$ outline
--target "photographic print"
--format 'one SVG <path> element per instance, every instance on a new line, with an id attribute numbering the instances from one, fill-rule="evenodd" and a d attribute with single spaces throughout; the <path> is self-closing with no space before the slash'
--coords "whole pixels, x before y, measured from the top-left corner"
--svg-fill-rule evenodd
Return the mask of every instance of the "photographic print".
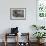
<path id="1" fill-rule="evenodd" d="M 37 16 L 42 19 L 42 18 L 46 18 L 46 0 L 37 0 Z"/>
<path id="2" fill-rule="evenodd" d="M 42 25 L 40 26 L 44 25 L 43 26 L 45 25 L 46 17 L 46 0 L 37 0 L 36 3 L 36 11 L 37 9 L 36 16 L 36 24 L 38 25 Z"/>
<path id="3" fill-rule="evenodd" d="M 21 19 L 19 20 L 26 19 L 26 8 L 10 8 L 10 19 L 12 20 L 16 20 L 19 19 L 17 20 Z"/>

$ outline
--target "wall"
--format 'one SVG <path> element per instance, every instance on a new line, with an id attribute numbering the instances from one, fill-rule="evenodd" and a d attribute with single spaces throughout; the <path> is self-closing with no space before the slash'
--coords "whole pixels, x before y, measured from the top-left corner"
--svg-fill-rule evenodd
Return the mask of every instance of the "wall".
<path id="1" fill-rule="evenodd" d="M 36 0 L 0 0 L 0 34 L 2 34 L 6 32 L 10 32 L 9 28 L 13 27 L 17 27 L 15 26 L 19 27 L 19 32 L 30 32 L 31 37 L 32 36 L 32 32 L 33 32 L 31 28 L 32 23 L 33 24 L 36 24 Z M 10 20 L 10 8 L 26 8 L 26 20 Z"/>

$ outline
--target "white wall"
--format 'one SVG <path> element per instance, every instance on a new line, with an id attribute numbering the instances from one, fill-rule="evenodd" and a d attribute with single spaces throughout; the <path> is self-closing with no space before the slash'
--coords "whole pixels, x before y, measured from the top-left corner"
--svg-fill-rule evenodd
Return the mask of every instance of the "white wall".
<path id="1" fill-rule="evenodd" d="M 0 0 L 0 34 L 1 34 L 5 32 L 9 32 L 7 31 L 11 32 L 8 30 L 6 30 L 12 27 L 17 27 L 15 26 L 19 27 L 19 31 L 22 32 L 30 32 L 31 36 L 32 35 L 32 31 L 33 32 L 30 26 L 33 24 L 36 24 L 36 0 Z M 10 8 L 26 8 L 26 20 L 10 20 Z"/>

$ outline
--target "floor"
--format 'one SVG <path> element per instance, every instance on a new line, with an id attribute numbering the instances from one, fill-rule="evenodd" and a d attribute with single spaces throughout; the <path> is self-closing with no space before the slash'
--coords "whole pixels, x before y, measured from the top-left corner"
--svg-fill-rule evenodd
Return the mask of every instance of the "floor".
<path id="1" fill-rule="evenodd" d="M 8 45 L 6 46 L 15 46 L 15 43 L 8 43 Z M 29 46 L 37 46 L 37 43 L 32 43 L 34 42 L 30 43 L 31 45 Z M 4 46 L 4 45 L 3 41 L 2 44 L 0 41 L 0 46 Z M 45 44 L 40 46 L 46 46 L 46 43 L 43 43 Z M 24 46 L 26 45 L 22 45 L 20 46 Z"/>

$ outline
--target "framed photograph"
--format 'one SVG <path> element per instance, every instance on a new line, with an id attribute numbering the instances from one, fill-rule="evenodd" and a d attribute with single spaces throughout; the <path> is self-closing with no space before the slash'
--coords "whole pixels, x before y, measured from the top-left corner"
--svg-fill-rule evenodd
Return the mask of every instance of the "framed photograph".
<path id="1" fill-rule="evenodd" d="M 13 20 L 23 20 L 24 19 L 25 21 L 26 17 L 26 8 L 10 8 L 10 19 Z"/>
<path id="2" fill-rule="evenodd" d="M 37 0 L 37 16 L 40 18 L 46 18 L 46 0 Z"/>
<path id="3" fill-rule="evenodd" d="M 36 24 L 39 25 L 46 25 L 45 21 L 46 23 L 46 0 L 37 0 L 36 3 L 36 11 L 37 9 L 36 16 Z"/>

